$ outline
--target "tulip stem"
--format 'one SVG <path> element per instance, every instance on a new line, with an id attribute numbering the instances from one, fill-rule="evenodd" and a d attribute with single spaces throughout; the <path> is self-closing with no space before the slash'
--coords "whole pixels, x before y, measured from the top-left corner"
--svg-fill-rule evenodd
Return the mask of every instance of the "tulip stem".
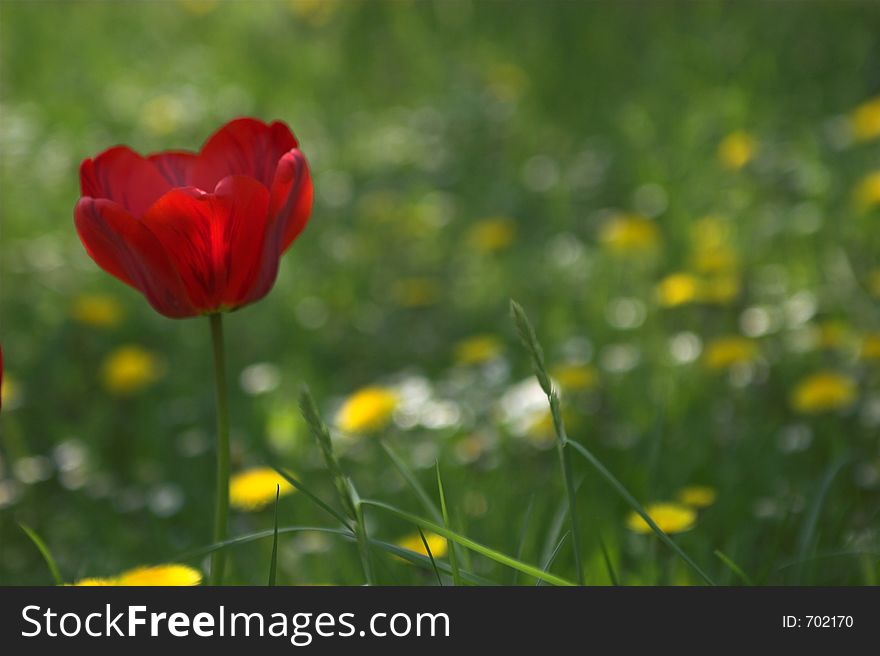
<path id="1" fill-rule="evenodd" d="M 222 314 L 216 313 L 209 316 L 211 329 L 215 375 L 217 428 L 217 459 L 215 511 L 213 541 L 216 544 L 224 542 L 227 538 L 229 498 L 230 447 L 229 432 L 229 419 Z M 213 553 L 211 562 L 210 583 L 215 586 L 222 585 L 225 562 L 225 551 L 221 549 Z"/>

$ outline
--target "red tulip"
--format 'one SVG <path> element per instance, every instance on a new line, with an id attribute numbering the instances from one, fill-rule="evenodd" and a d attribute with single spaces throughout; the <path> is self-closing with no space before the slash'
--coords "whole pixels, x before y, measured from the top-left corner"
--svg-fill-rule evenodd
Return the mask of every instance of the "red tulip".
<path id="1" fill-rule="evenodd" d="M 168 151 L 143 157 L 126 146 L 111 147 L 93 159 L 85 159 L 80 167 L 81 197 L 75 208 L 75 225 L 86 251 L 102 269 L 140 291 L 157 311 L 168 317 L 180 318 L 231 310 L 261 299 L 274 284 L 281 256 L 305 227 L 311 210 L 313 191 L 307 162 L 289 128 L 279 121 L 268 125 L 251 117 L 232 120 L 207 140 L 199 153 Z"/>

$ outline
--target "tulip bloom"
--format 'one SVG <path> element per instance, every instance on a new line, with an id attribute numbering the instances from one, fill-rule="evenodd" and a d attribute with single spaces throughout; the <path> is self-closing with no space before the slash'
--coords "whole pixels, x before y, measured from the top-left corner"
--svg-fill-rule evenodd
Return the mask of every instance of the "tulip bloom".
<path id="1" fill-rule="evenodd" d="M 86 251 L 102 269 L 141 292 L 159 313 L 175 319 L 232 310 L 256 301 L 265 296 L 274 284 L 281 256 L 305 227 L 311 210 L 313 190 L 307 162 L 289 128 L 282 122 L 267 123 L 247 117 L 229 122 L 206 141 L 200 152 L 168 151 L 143 157 L 126 146 L 115 146 L 82 163 L 80 170 L 81 196 L 75 208 L 75 225 Z"/>

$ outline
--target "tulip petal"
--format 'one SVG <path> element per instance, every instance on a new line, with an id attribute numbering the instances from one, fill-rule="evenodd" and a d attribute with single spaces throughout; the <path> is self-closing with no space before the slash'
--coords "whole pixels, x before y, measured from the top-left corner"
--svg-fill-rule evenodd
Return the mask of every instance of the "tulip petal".
<path id="1" fill-rule="evenodd" d="M 284 155 L 278 163 L 271 191 L 270 214 L 278 225 L 278 244 L 279 254 L 285 252 L 305 227 L 311 213 L 313 198 L 313 188 L 308 164 L 302 152 L 296 148 Z"/>
<path id="2" fill-rule="evenodd" d="M 81 196 L 97 199 L 108 199 L 117 203 L 135 217 L 139 217 L 163 194 L 170 188 L 169 183 L 151 162 L 126 146 L 116 146 L 103 152 L 93 159 L 85 159 L 80 168 Z"/>
<path id="3" fill-rule="evenodd" d="M 202 312 L 236 308 L 244 303 L 259 270 L 268 215 L 269 192 L 263 185 L 246 176 L 228 176 L 217 185 L 214 193 L 209 194 L 192 187 L 175 189 L 162 196 L 146 213 L 143 222 L 161 243 L 182 279 L 191 303 Z"/>
<path id="4" fill-rule="evenodd" d="M 82 197 L 75 207 L 75 222 L 78 234 L 87 252 L 102 269 L 143 293 L 152 306 L 163 315 L 174 318 L 181 318 L 198 314 L 189 301 L 179 275 L 175 271 L 156 237 L 137 219 L 116 202 L 100 198 Z"/>
<path id="5" fill-rule="evenodd" d="M 240 118 L 228 123 L 206 141 L 192 170 L 191 185 L 204 190 L 212 190 L 220 180 L 230 175 L 245 175 L 261 181 L 268 189 L 272 183 L 278 161 L 285 152 L 297 147 L 297 142 L 290 130 L 284 123 L 276 121 L 268 125 L 258 120 L 250 118 Z"/>
<path id="6" fill-rule="evenodd" d="M 150 155 L 148 159 L 172 187 L 183 187 L 191 185 L 192 169 L 198 158 L 197 154 L 186 151 L 165 151 Z"/>

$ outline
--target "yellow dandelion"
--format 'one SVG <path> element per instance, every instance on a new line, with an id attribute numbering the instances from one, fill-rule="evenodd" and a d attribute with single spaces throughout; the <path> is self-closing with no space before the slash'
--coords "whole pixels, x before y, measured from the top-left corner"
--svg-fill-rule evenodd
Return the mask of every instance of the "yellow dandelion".
<path id="1" fill-rule="evenodd" d="M 163 367 L 157 356 L 137 345 L 126 345 L 115 350 L 106 357 L 101 368 L 101 378 L 104 386 L 109 392 L 119 395 L 128 395 L 138 392 L 153 383 L 160 378 L 163 372 Z"/>
<path id="2" fill-rule="evenodd" d="M 555 367 L 551 371 L 551 376 L 558 384 L 561 389 L 565 391 L 582 391 L 592 389 L 598 384 L 598 376 L 595 368 L 589 365 L 577 365 L 569 364 Z"/>
<path id="3" fill-rule="evenodd" d="M 722 275 L 700 280 L 699 299 L 706 303 L 725 305 L 730 303 L 738 298 L 741 290 L 740 281 L 736 275 Z"/>
<path id="4" fill-rule="evenodd" d="M 294 492 L 295 488 L 274 470 L 268 467 L 256 467 L 237 473 L 231 477 L 229 487 L 229 499 L 232 507 L 246 511 L 252 511 L 259 510 L 276 500 L 276 485 L 280 490 L 280 496 L 285 496 Z"/>
<path id="5" fill-rule="evenodd" d="M 529 423 L 526 429 L 526 437 L 530 443 L 540 448 L 547 447 L 556 440 L 555 427 L 551 413 L 549 409 L 536 415 L 534 419 Z"/>
<path id="6" fill-rule="evenodd" d="M 400 307 L 422 307 L 434 304 L 438 301 L 441 293 L 441 287 L 435 279 L 415 277 L 402 279 L 395 282 L 391 289 L 391 297 Z"/>
<path id="7" fill-rule="evenodd" d="M 701 290 L 700 280 L 692 274 L 680 272 L 669 275 L 661 280 L 656 289 L 658 301 L 662 307 L 674 307 L 693 302 L 699 299 Z"/>
<path id="8" fill-rule="evenodd" d="M 552 414 L 549 409 L 534 412 L 526 424 L 524 436 L 529 443 L 537 448 L 542 449 L 548 448 L 554 444 L 557 439 L 555 425 Z M 562 419 L 567 429 L 575 432 L 578 428 L 580 418 L 574 410 L 567 406 L 562 408 Z"/>
<path id="9" fill-rule="evenodd" d="M 433 532 L 425 531 L 424 534 L 429 548 L 434 558 L 440 558 L 446 555 L 448 550 L 447 539 Z M 427 557 L 428 555 L 424 543 L 420 534 L 417 532 L 398 541 L 396 545 Z"/>
<path id="10" fill-rule="evenodd" d="M 695 525 L 696 513 L 693 508 L 681 504 L 665 502 L 661 502 L 648 505 L 645 510 L 654 523 L 664 532 L 670 534 L 688 531 Z M 627 517 L 626 524 L 629 529 L 637 533 L 648 534 L 654 532 L 648 524 L 639 514 L 633 511 Z"/>
<path id="11" fill-rule="evenodd" d="M 109 586 L 118 585 L 117 579 L 107 578 L 100 578 L 93 577 L 82 579 L 70 585 L 78 587 L 90 587 Z"/>
<path id="12" fill-rule="evenodd" d="M 721 217 L 713 215 L 709 215 L 696 220 L 691 227 L 691 239 L 694 250 L 711 250 L 724 247 L 728 244 L 731 238 L 731 226 L 730 221 Z"/>
<path id="13" fill-rule="evenodd" d="M 880 170 L 876 170 L 867 174 L 860 180 L 855 189 L 854 195 L 856 204 L 862 211 L 866 211 L 880 205 Z"/>
<path id="14" fill-rule="evenodd" d="M 718 149 L 718 156 L 723 166 L 729 169 L 736 170 L 740 169 L 750 162 L 753 158 L 757 147 L 757 142 L 751 135 L 744 131 L 736 131 L 726 136 L 720 143 Z"/>
<path id="15" fill-rule="evenodd" d="M 122 308 L 112 296 L 100 294 L 88 294 L 77 297 L 74 301 L 71 308 L 71 316 L 77 323 L 97 328 L 112 328 L 119 325 L 123 317 Z"/>
<path id="16" fill-rule="evenodd" d="M 0 407 L 7 411 L 12 409 L 20 404 L 22 396 L 21 386 L 17 379 L 7 372 L 4 372 L 2 380 L 0 383 Z"/>
<path id="17" fill-rule="evenodd" d="M 339 428 L 346 433 L 371 433 L 381 430 L 387 426 L 399 402 L 397 394 L 391 389 L 375 386 L 361 388 L 345 400 L 337 415 L 336 422 Z"/>
<path id="18" fill-rule="evenodd" d="M 800 413 L 811 414 L 846 408 L 852 405 L 857 397 L 857 388 L 854 379 L 842 374 L 830 371 L 826 371 L 811 375 L 799 382 L 792 393 L 791 402 L 794 409 Z"/>
<path id="19" fill-rule="evenodd" d="M 118 576 L 105 578 L 85 578 L 73 584 L 75 586 L 195 586 L 200 584 L 202 580 L 202 573 L 189 566 L 178 564 L 166 564 L 162 565 L 138 567 L 124 572 Z"/>
<path id="20" fill-rule="evenodd" d="M 880 360 L 880 333 L 876 332 L 868 334 L 863 337 L 860 352 L 860 357 L 864 360 Z"/>
<path id="21" fill-rule="evenodd" d="M 692 255 L 693 268 L 699 273 L 710 274 L 723 273 L 736 270 L 738 267 L 738 256 L 736 252 L 727 247 L 716 247 L 716 248 L 700 250 L 696 252 Z"/>
<path id="22" fill-rule="evenodd" d="M 757 357 L 759 352 L 756 342 L 744 337 L 733 335 L 715 338 L 707 343 L 703 355 L 703 360 L 707 368 L 714 370 L 726 369 L 737 364 L 753 362 Z"/>
<path id="23" fill-rule="evenodd" d="M 655 247 L 660 242 L 660 233 L 655 221 L 637 215 L 619 214 L 610 219 L 601 227 L 598 240 L 613 252 L 621 254 L 632 253 L 639 253 Z"/>
<path id="24" fill-rule="evenodd" d="M 504 217 L 496 217 L 482 220 L 473 225 L 469 230 L 467 236 L 468 243 L 475 249 L 482 252 L 493 252 L 505 249 L 512 243 L 516 235 L 516 225 L 511 219 Z"/>
<path id="25" fill-rule="evenodd" d="M 697 508 L 704 508 L 713 505 L 717 496 L 716 490 L 710 486 L 698 485 L 693 485 L 682 488 L 678 493 L 677 497 L 680 502 L 686 506 Z"/>
<path id="26" fill-rule="evenodd" d="M 821 323 L 818 328 L 818 344 L 821 348 L 828 349 L 836 349 L 845 346 L 849 339 L 851 333 L 848 325 L 842 321 L 836 320 L 829 320 Z"/>
<path id="27" fill-rule="evenodd" d="M 202 574 L 194 568 L 178 564 L 168 564 L 155 566 L 141 567 L 126 571 L 118 577 L 118 585 L 129 586 L 195 586 L 201 584 Z"/>
<path id="28" fill-rule="evenodd" d="M 857 106 L 850 116 L 850 120 L 853 137 L 858 141 L 869 141 L 880 137 L 880 95 Z"/>
<path id="29" fill-rule="evenodd" d="M 471 365 L 480 364 L 497 358 L 502 353 L 502 344 L 494 335 L 477 335 L 461 340 L 455 345 L 454 354 L 454 358 L 457 364 L 462 365 Z"/>

